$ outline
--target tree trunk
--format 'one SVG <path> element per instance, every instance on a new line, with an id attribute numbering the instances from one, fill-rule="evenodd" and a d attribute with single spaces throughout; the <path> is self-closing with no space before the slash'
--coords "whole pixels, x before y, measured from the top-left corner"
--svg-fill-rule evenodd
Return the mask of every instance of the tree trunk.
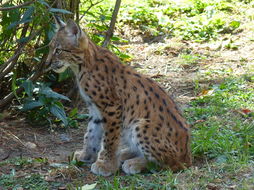
<path id="1" fill-rule="evenodd" d="M 113 35 L 114 30 L 117 17 L 118 12 L 119 12 L 121 1 L 122 0 L 116 0 L 116 1 L 112 17 L 110 24 L 110 26 L 106 34 L 105 40 L 104 41 L 102 47 L 107 47 L 110 41 L 110 39 Z"/>

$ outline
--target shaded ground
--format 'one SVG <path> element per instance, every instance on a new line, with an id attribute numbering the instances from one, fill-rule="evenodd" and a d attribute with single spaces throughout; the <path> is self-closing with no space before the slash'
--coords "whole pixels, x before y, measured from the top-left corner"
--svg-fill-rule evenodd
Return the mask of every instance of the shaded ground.
<path id="1" fill-rule="evenodd" d="M 47 157 L 54 162 L 54 160 L 61 161 L 66 161 L 66 159 L 71 153 L 76 148 L 81 148 L 83 139 L 82 134 L 84 130 L 80 127 L 79 129 L 72 129 L 68 131 L 64 130 L 59 130 L 51 132 L 43 127 L 39 127 L 31 126 L 23 119 L 17 120 L 15 117 L 14 120 L 6 119 L 0 123 L 1 127 L 0 133 L 1 135 L 0 141 L 2 154 L 0 155 L 0 159 L 3 160 L 14 157 L 18 156 L 22 156 L 37 157 Z"/>
<path id="2" fill-rule="evenodd" d="M 238 33 L 232 37 L 237 44 L 238 48 L 234 50 L 225 48 L 225 44 L 228 38 L 224 36 L 221 40 L 204 44 L 181 41 L 175 38 L 166 40 L 160 39 L 151 43 L 144 43 L 138 39 L 133 39 L 133 43 L 127 45 L 123 45 L 119 48 L 134 56 L 130 64 L 141 72 L 147 75 L 162 84 L 169 93 L 175 98 L 182 108 L 187 107 L 190 100 L 194 99 L 201 94 L 206 92 L 210 85 L 219 83 L 229 76 L 238 76 L 243 75 L 254 69 L 253 61 L 254 49 L 254 44 L 250 39 L 251 31 L 246 31 L 243 33 Z M 6 111 L 6 116 L 0 123 L 0 161 L 2 162 L 17 157 L 24 157 L 37 158 L 38 162 L 25 163 L 26 166 L 19 170 L 19 164 L 13 163 L 2 165 L 0 163 L 0 175 L 10 173 L 11 169 L 15 168 L 18 176 L 23 177 L 28 174 L 39 173 L 43 175 L 48 182 L 60 182 L 64 185 L 57 185 L 59 189 L 65 189 L 68 182 L 73 181 L 81 174 L 83 183 L 92 183 L 99 179 L 90 173 L 89 166 L 84 166 L 80 168 L 74 167 L 66 171 L 53 164 L 68 164 L 68 157 L 77 149 L 82 147 L 84 128 L 81 127 L 77 129 L 51 131 L 45 127 L 37 127 L 29 125 L 21 115 L 8 115 Z M 203 173 L 195 173 L 195 168 L 201 168 L 206 161 L 201 158 L 196 158 L 193 168 L 194 173 L 192 178 L 198 178 Z M 206 189 L 220 189 L 219 185 L 207 184 Z M 244 171 L 242 175 L 249 176 L 253 172 L 253 168 Z M 236 189 L 233 185 L 227 189 Z M 181 174 L 182 179 L 188 174 Z M 85 123 L 80 124 L 85 126 Z"/>

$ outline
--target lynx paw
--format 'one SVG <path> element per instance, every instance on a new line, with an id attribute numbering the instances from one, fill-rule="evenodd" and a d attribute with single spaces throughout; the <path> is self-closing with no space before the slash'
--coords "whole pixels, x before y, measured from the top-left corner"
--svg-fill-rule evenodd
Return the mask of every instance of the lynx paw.
<path id="1" fill-rule="evenodd" d="M 88 163 L 93 163 L 96 159 L 96 155 L 87 153 L 83 150 L 78 150 L 80 151 L 75 151 L 73 159 L 76 160 L 76 159 L 80 161 L 82 161 Z"/>
<path id="2" fill-rule="evenodd" d="M 122 170 L 127 174 L 134 174 L 142 172 L 146 167 L 147 161 L 143 158 L 135 157 L 137 158 L 130 159 L 125 161 L 122 166 Z"/>
<path id="3" fill-rule="evenodd" d="M 105 176 L 109 176 L 117 171 L 118 168 L 112 164 L 106 163 L 103 161 L 96 161 L 96 162 L 92 164 L 91 169 L 92 172 L 97 175 Z"/>
<path id="4" fill-rule="evenodd" d="M 119 159 L 120 163 L 124 163 L 125 160 L 128 160 L 137 156 L 135 152 L 130 151 L 130 149 L 126 148 L 127 149 L 123 149 L 120 153 Z"/>

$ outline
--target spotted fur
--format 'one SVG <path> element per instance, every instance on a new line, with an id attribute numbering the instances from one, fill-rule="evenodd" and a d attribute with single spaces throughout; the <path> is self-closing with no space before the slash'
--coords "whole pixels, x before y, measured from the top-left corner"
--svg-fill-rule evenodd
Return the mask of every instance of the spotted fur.
<path id="1" fill-rule="evenodd" d="M 90 116 L 88 126 L 84 138 L 84 146 L 81 151 L 77 151 L 75 155 L 78 159 L 93 163 L 90 170 L 95 174 L 107 176 L 115 172 L 122 166 L 123 171 L 129 174 L 139 173 L 146 168 L 147 161 L 153 161 L 160 164 L 165 167 L 169 167 L 174 171 L 180 170 L 190 166 L 192 162 L 190 148 L 190 129 L 173 100 L 156 82 L 138 73 L 129 66 L 122 64 L 118 58 L 108 50 L 98 46 L 93 43 L 80 28 L 76 23 L 70 20 L 66 24 L 56 18 L 58 30 L 50 43 L 50 51 L 47 61 L 55 72 L 62 72 L 69 66 L 75 74 L 80 93 L 88 107 Z"/>

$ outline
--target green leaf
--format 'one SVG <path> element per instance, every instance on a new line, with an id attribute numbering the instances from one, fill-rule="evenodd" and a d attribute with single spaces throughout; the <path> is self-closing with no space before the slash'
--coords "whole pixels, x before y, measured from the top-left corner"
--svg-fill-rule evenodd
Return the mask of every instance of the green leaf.
<path id="1" fill-rule="evenodd" d="M 35 8 L 32 6 L 30 6 L 23 15 L 22 19 L 20 20 L 19 24 L 27 22 L 27 20 L 32 20 L 30 19 L 33 13 Z"/>
<path id="2" fill-rule="evenodd" d="M 68 14 L 73 14 L 73 13 L 64 9 L 50 8 L 49 11 L 53 13 L 57 13 Z"/>
<path id="3" fill-rule="evenodd" d="M 240 22 L 238 21 L 232 21 L 232 23 L 231 21 L 229 25 L 233 28 L 235 29 L 240 27 Z"/>
<path id="4" fill-rule="evenodd" d="M 77 119 L 81 120 L 88 119 L 89 118 L 89 114 L 78 114 L 77 117 Z"/>
<path id="5" fill-rule="evenodd" d="M 55 33 L 54 30 L 51 29 L 47 31 L 47 34 L 48 40 L 51 40 L 53 37 Z"/>
<path id="6" fill-rule="evenodd" d="M 26 93 L 30 98 L 32 96 L 34 87 L 32 81 L 28 80 L 24 82 L 23 82 L 21 86 L 24 87 Z"/>
<path id="7" fill-rule="evenodd" d="M 20 19 L 20 14 L 19 9 L 12 9 L 14 10 L 4 11 L 2 13 L 2 19 L 1 24 L 3 27 L 3 29 L 7 29 L 8 31 L 8 27 L 6 26 L 12 25 L 10 24 L 15 23 L 19 21 Z M 16 5 L 13 4 L 7 4 L 2 7 L 11 7 Z"/>
<path id="8" fill-rule="evenodd" d="M 68 124 L 67 118 L 65 113 L 64 109 L 59 107 L 60 106 L 55 105 L 51 105 L 50 108 L 50 112 L 64 123 L 65 126 L 69 125 Z"/>
<path id="9" fill-rule="evenodd" d="M 23 105 L 21 109 L 23 111 L 31 110 L 35 108 L 40 107 L 44 105 L 42 102 L 38 101 L 30 101 L 32 102 L 28 102 Z"/>
<path id="10" fill-rule="evenodd" d="M 44 94 L 47 98 L 62 99 L 64 100 L 71 101 L 68 97 L 65 96 L 53 91 L 48 87 L 44 87 L 40 92 L 40 94 Z"/>
<path id="11" fill-rule="evenodd" d="M 77 116 L 78 110 L 79 109 L 75 108 L 74 109 L 73 108 L 69 114 L 69 117 L 72 118 L 76 116 Z"/>
<path id="12" fill-rule="evenodd" d="M 70 127 L 77 128 L 78 126 L 78 121 L 76 120 L 71 119 L 73 118 L 68 118 L 68 124 Z"/>
<path id="13" fill-rule="evenodd" d="M 18 22 L 16 21 L 12 22 L 7 28 L 7 30 L 9 30 L 17 26 L 18 24 Z"/>
<path id="14" fill-rule="evenodd" d="M 110 38 L 112 39 L 110 40 L 115 41 L 120 41 L 122 39 L 120 37 L 114 36 Z"/>
<path id="15" fill-rule="evenodd" d="M 19 39 L 16 41 L 19 43 L 24 43 L 28 41 L 30 37 L 24 37 Z"/>
<path id="16" fill-rule="evenodd" d="M 27 23 L 31 21 L 32 21 L 31 17 L 33 13 L 35 8 L 32 6 L 30 6 L 23 15 L 23 16 L 20 21 L 17 21 L 17 20 L 11 23 L 7 28 L 7 30 L 9 30 L 15 27 L 20 24 Z"/>
<path id="17" fill-rule="evenodd" d="M 12 91 L 18 102 L 21 104 L 21 103 L 18 96 L 16 92 L 17 88 L 18 88 L 16 84 L 17 78 L 17 72 L 15 69 L 14 72 L 12 73 L 14 73 L 12 77 L 12 81 L 11 85 Z"/>
<path id="18" fill-rule="evenodd" d="M 38 0 L 39 2 L 47 7 L 50 7 L 48 3 L 43 0 Z"/>
<path id="19" fill-rule="evenodd" d="M 97 183 L 93 183 L 95 184 L 87 184 L 83 186 L 82 186 L 81 190 L 92 190 L 96 187 Z"/>
<path id="20" fill-rule="evenodd" d="M 67 68 L 64 72 L 60 73 L 59 72 L 58 82 L 64 81 L 65 80 L 69 78 L 73 75 L 70 69 L 71 68 Z"/>

